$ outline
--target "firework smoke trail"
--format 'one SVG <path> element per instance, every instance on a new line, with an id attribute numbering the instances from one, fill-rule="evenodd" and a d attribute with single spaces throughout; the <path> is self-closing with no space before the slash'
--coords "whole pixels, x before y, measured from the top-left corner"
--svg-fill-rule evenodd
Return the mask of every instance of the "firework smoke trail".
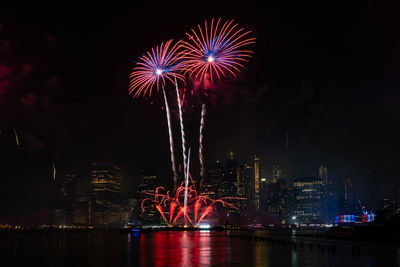
<path id="1" fill-rule="evenodd" d="M 186 160 L 187 162 L 186 153 L 186 146 L 184 128 L 183 121 L 183 117 L 181 103 L 179 91 L 177 81 L 175 77 L 175 84 L 177 96 L 178 109 L 179 111 L 180 123 L 182 142 L 183 161 L 184 167 L 184 179 L 186 176 Z"/>
<path id="2" fill-rule="evenodd" d="M 203 134 L 205 122 L 206 108 L 206 106 L 203 102 L 202 106 L 201 119 L 200 124 L 200 128 L 199 147 L 199 151 L 200 169 L 200 177 L 203 181 L 204 177 L 204 155 L 203 138 L 204 138 Z"/>
<path id="3" fill-rule="evenodd" d="M 187 169 L 185 173 L 186 174 L 185 179 L 185 186 L 184 203 L 184 210 L 185 214 L 186 215 L 187 209 L 188 192 L 189 176 L 190 157 L 190 147 L 188 153 Z M 185 225 L 186 227 L 186 217 L 185 215 Z"/>
<path id="4" fill-rule="evenodd" d="M 162 86 L 164 98 L 165 103 L 167 120 L 169 136 L 170 147 L 171 161 L 172 168 L 173 174 L 174 186 L 174 190 L 176 190 L 177 186 L 177 182 L 178 176 L 177 176 L 175 160 L 174 151 L 173 135 L 172 134 L 171 124 L 170 111 L 166 95 L 164 88 L 164 86 Z"/>
<path id="5" fill-rule="evenodd" d="M 17 146 L 20 146 L 19 139 L 15 128 L 14 127 L 14 132 Z"/>
<path id="6" fill-rule="evenodd" d="M 53 169 L 52 167 L 53 171 L 53 180 L 56 180 L 56 170 L 54 160 L 53 162 L 53 167 L 52 165 Z"/>
<path id="7" fill-rule="evenodd" d="M 179 51 L 180 46 L 178 41 L 175 45 L 171 45 L 173 40 L 170 40 L 154 48 L 153 48 L 140 58 L 130 75 L 131 82 L 130 80 L 129 94 L 133 94 L 134 98 L 151 96 L 153 87 L 156 87 L 158 93 L 159 85 L 161 84 L 163 90 L 167 116 L 169 135 L 172 168 L 174 177 L 174 185 L 176 189 L 178 179 L 173 148 L 173 140 L 171 127 L 170 112 L 165 92 L 164 86 L 167 81 L 174 82 L 177 84 L 177 78 L 184 81 L 185 77 L 178 72 L 181 70 Z"/>

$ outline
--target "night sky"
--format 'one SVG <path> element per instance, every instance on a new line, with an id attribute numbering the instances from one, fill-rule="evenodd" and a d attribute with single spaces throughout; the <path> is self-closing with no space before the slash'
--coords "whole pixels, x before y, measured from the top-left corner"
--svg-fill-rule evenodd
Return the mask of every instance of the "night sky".
<path id="1" fill-rule="evenodd" d="M 316 176 L 320 165 L 327 164 L 330 178 L 341 188 L 345 177 L 349 177 L 359 189 L 362 198 L 366 188 L 367 171 L 372 170 L 376 178 L 378 195 L 392 195 L 395 188 L 400 187 L 398 176 L 400 144 L 398 126 L 400 115 L 400 27 L 399 6 L 380 5 L 366 1 L 355 3 L 333 1 L 329 3 L 295 1 L 261 5 L 247 1 L 236 3 L 199 3 L 196 7 L 174 4 L 165 1 L 126 5 L 111 3 L 49 5 L 17 4 L 2 7 L 0 13 L 0 174 L 0 215 L 51 207 L 52 184 L 51 167 L 54 160 L 58 173 L 72 169 L 83 176 L 88 175 L 91 162 L 109 158 L 125 166 L 127 178 L 134 182 L 139 168 L 154 167 L 159 169 L 162 183 L 170 182 L 170 164 L 167 125 L 160 96 L 152 101 L 136 100 L 128 96 L 129 74 L 139 56 L 162 41 L 184 38 L 184 33 L 205 20 L 214 17 L 232 19 L 251 30 L 257 39 L 254 56 L 236 81 L 224 81 L 209 100 L 205 132 L 205 153 L 207 165 L 218 159 L 223 161 L 231 150 L 241 162 L 252 159 L 255 153 L 261 155 L 264 172 L 270 175 L 272 163 L 288 155 L 291 162 L 290 179 L 303 176 Z M 195 104 L 185 115 L 189 143 L 196 152 L 200 115 L 200 106 Z M 180 151 L 178 131 L 175 132 L 176 151 Z M 285 150 L 284 137 L 287 132 L 289 137 L 289 149 Z M 14 127 L 18 133 L 20 146 L 15 145 Z M 198 164 L 194 163 L 193 172 L 198 171 Z"/>

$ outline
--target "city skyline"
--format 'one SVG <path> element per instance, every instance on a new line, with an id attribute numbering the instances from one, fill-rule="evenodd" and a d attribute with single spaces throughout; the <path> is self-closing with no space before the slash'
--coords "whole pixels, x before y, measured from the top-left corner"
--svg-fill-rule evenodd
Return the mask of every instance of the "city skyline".
<path id="1" fill-rule="evenodd" d="M 334 266 L 400 266 L 400 181 L 399 176 L 400 122 L 400 2 L 346 1 L 206 1 L 186 1 L 70 2 L 5 1 L 0 10 L 0 262 L 12 266 Z"/>
<path id="2" fill-rule="evenodd" d="M 389 31 L 379 31 L 370 27 L 375 22 L 381 29 L 391 23 L 391 14 L 382 19 L 382 11 L 392 12 L 385 7 L 377 11 L 371 7 L 364 7 L 368 20 L 353 5 L 346 11 L 333 4 L 329 8 L 342 12 L 342 20 L 338 22 L 330 12 L 326 18 L 320 13 L 314 13 L 301 5 L 294 9 L 273 5 L 266 11 L 271 17 L 271 21 L 264 21 L 264 13 L 250 6 L 243 7 L 255 16 L 248 17 L 233 9 L 226 13 L 227 18 L 235 17 L 238 22 L 249 26 L 257 38 L 254 61 L 248 65 L 238 81 L 221 84 L 222 93 L 211 94 L 205 130 L 204 151 L 206 163 L 224 159 L 227 152 L 232 151 L 244 159 L 258 153 L 264 166 L 291 158 L 294 176 L 307 176 L 311 168 L 317 174 L 319 165 L 327 164 L 333 177 L 340 179 L 351 178 L 353 183 L 366 191 L 365 178 L 371 162 L 375 164 L 375 173 L 385 182 L 378 185 L 378 194 L 387 194 L 399 186 L 396 169 L 397 133 L 393 123 L 397 121 L 398 114 L 395 108 L 397 99 L 396 56 L 395 49 L 385 49 L 385 41 L 396 44 L 399 40 L 391 36 Z M 2 148 L 1 159 L 4 164 L 4 189 L 1 195 L 4 201 L 16 200 L 1 213 L 23 209 L 46 202 L 45 195 L 34 192 L 52 192 L 53 163 L 58 171 L 72 166 L 82 172 L 90 162 L 110 157 L 125 166 L 132 176 L 141 166 L 156 165 L 160 170 L 162 182 L 170 179 L 168 141 L 166 135 L 167 127 L 156 97 L 153 105 L 145 101 L 134 101 L 127 97 L 128 75 L 136 59 L 149 47 L 168 38 L 167 31 L 175 39 L 190 28 L 174 21 L 143 23 L 141 12 L 137 10 L 134 22 L 129 11 L 113 13 L 103 6 L 99 6 L 99 13 L 87 12 L 90 6 L 82 5 L 80 9 L 65 5 L 66 13 L 49 12 L 59 10 L 56 6 L 22 6 L 10 4 L 1 15 L 2 67 L 2 88 L 2 111 L 0 141 Z M 201 8 L 190 15 L 181 12 L 184 6 L 175 10 L 165 5 L 170 12 L 180 13 L 188 24 L 195 25 L 207 14 L 207 19 L 222 15 L 214 11 L 206 12 Z M 193 112 L 188 111 L 185 125 L 196 130 L 200 107 L 195 105 Z M 104 13 L 115 19 L 111 24 L 101 20 Z M 188 133 L 188 141 L 197 140 L 197 131 Z M 71 12 L 76 15 L 72 24 L 66 19 Z M 22 39 L 30 41 L 31 48 L 24 47 Z M 295 12 L 299 8 L 310 19 L 303 19 L 303 14 Z M 279 15 L 285 18 L 286 24 L 280 23 Z M 130 8 L 114 7 L 115 12 Z M 315 20 L 320 20 L 320 26 L 312 26 Z M 157 40 L 150 38 L 155 31 L 158 35 Z M 194 162 L 193 167 L 196 173 L 199 167 Z M 374 68 L 377 60 L 382 68 Z M 159 12 L 160 18 L 165 18 L 165 13 Z M 97 31 L 92 30 L 98 21 Z M 354 46 L 345 46 L 350 41 Z M 113 36 L 105 40 L 104 35 Z M 370 57 L 363 57 L 367 51 Z"/>

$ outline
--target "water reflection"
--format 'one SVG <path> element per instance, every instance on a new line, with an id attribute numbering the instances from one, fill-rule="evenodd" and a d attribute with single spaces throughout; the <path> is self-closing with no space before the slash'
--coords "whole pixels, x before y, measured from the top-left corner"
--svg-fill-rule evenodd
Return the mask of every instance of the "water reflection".
<path id="1" fill-rule="evenodd" d="M 210 242 L 210 231 L 180 232 L 169 232 L 161 231 L 152 233 L 144 234 L 140 235 L 140 266 L 147 266 L 207 266 L 211 266 L 211 252 L 212 248 Z"/>
<path id="2" fill-rule="evenodd" d="M 177 231 L 163 231 L 157 232 L 124 234 L 114 231 L 74 232 L 55 232 L 34 232 L 20 233 L 8 232 L 0 233 L 0 255 L 2 266 L 29 266 L 33 264 L 40 266 L 93 266 L 97 267 L 106 266 L 225 266 L 239 266 L 243 267 L 258 266 L 383 266 L 394 266 L 400 263 L 400 245 L 393 243 L 383 243 L 375 244 L 351 242 L 338 240 L 312 239 L 293 236 L 288 233 L 271 232 L 261 231 L 257 232 L 247 231 L 236 232 L 194 231 L 183 232 Z M 361 253 L 353 253 L 353 246 L 359 246 Z M 3 265 L 8 261 L 10 265 Z"/>

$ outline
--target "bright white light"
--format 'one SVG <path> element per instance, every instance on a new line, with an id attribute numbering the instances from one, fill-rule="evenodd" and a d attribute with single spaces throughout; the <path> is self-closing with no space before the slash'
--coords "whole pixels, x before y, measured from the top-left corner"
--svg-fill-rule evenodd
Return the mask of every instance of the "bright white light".
<path id="1" fill-rule="evenodd" d="M 208 55 L 207 61 L 210 63 L 214 61 L 216 59 L 214 57 L 210 55 L 209 57 Z"/>
<path id="2" fill-rule="evenodd" d="M 157 68 L 155 72 L 156 72 L 157 75 L 161 75 L 163 71 L 162 69 Z"/>
<path id="3" fill-rule="evenodd" d="M 296 216 L 294 216 L 293 215 L 292 220 L 296 220 Z"/>
<path id="4" fill-rule="evenodd" d="M 203 229 L 209 229 L 212 227 L 208 224 L 202 224 L 198 226 L 200 227 L 198 228 Z"/>

